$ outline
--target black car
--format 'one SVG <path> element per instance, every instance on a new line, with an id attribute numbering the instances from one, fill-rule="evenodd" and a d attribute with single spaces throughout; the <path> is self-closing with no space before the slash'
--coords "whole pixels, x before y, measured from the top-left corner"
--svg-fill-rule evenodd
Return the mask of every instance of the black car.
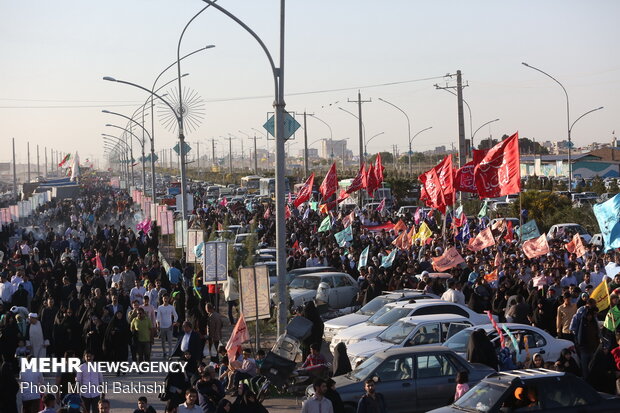
<path id="1" fill-rule="evenodd" d="M 509 412 L 536 411 L 569 413 L 584 412 L 620 412 L 620 398 L 607 394 L 598 392 L 583 380 L 571 374 L 545 369 L 527 369 L 493 373 L 481 381 L 452 405 L 433 410 L 434 413 L 461 412 Z"/>

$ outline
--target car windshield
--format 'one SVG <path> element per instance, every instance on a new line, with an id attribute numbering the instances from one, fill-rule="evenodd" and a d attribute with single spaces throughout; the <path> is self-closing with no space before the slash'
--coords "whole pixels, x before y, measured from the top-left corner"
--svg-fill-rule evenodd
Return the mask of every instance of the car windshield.
<path id="1" fill-rule="evenodd" d="M 376 370 L 376 369 L 383 360 L 375 355 L 369 358 L 363 362 L 354 370 L 348 374 L 348 377 L 358 381 L 361 381 L 369 377 L 372 372 Z"/>
<path id="2" fill-rule="evenodd" d="M 466 352 L 469 338 L 473 330 L 469 329 L 465 329 L 455 334 L 446 341 L 443 345 L 458 353 L 462 353 Z"/>
<path id="3" fill-rule="evenodd" d="M 393 309 L 395 307 L 385 306 L 381 308 L 371 316 L 368 320 L 369 323 L 374 323 L 374 321 L 383 315 L 387 312 Z"/>
<path id="4" fill-rule="evenodd" d="M 316 290 L 317 289 L 321 281 L 320 277 L 297 277 L 290 283 L 290 288 L 296 288 L 303 289 Z"/>
<path id="5" fill-rule="evenodd" d="M 357 311 L 358 313 L 363 315 L 372 316 L 387 303 L 392 302 L 390 299 L 380 296 L 373 299 Z"/>
<path id="6" fill-rule="evenodd" d="M 472 388 L 454 403 L 455 406 L 462 409 L 479 412 L 488 412 L 494 407 L 505 392 L 507 387 L 489 383 L 483 381 Z"/>
<path id="7" fill-rule="evenodd" d="M 395 323 L 382 332 L 378 337 L 378 340 L 394 344 L 399 344 L 415 329 L 416 325 L 402 320 L 400 320 Z"/>
<path id="8" fill-rule="evenodd" d="M 384 326 L 392 325 L 395 322 L 401 318 L 408 316 L 411 311 L 411 308 L 404 308 L 395 308 L 390 311 L 386 312 L 385 314 L 378 318 L 374 320 L 371 324 L 375 325 Z"/>

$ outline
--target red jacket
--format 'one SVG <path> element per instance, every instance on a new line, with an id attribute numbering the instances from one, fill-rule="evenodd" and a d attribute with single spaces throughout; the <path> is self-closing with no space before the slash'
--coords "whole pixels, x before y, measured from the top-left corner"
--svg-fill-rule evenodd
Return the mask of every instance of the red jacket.
<path id="1" fill-rule="evenodd" d="M 617 347 L 610 351 L 614 359 L 616 369 L 619 371 L 620 371 L 620 347 Z"/>

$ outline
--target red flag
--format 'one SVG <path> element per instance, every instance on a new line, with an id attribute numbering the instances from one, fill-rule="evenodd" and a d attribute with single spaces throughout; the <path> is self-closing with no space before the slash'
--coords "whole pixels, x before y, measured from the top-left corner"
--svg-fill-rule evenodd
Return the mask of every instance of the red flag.
<path id="1" fill-rule="evenodd" d="M 354 213 L 355 214 L 353 210 L 351 213 L 343 218 L 342 219 L 342 223 L 345 228 L 349 226 L 353 223 L 355 217 Z"/>
<path id="2" fill-rule="evenodd" d="M 346 192 L 349 194 L 354 192 L 365 188 L 366 186 L 366 182 L 365 177 L 366 173 L 365 168 L 365 164 L 362 164 L 359 171 L 357 175 L 352 182 L 351 185 L 347 188 Z"/>
<path id="3" fill-rule="evenodd" d="M 384 210 L 386 201 L 384 197 L 380 202 L 376 209 L 377 212 L 382 212 Z"/>
<path id="4" fill-rule="evenodd" d="M 375 190 L 379 187 L 379 183 L 377 181 L 375 170 L 373 165 L 371 164 L 367 170 L 366 171 L 366 189 L 369 196 L 372 196 Z"/>
<path id="5" fill-rule="evenodd" d="M 487 227 L 476 236 L 476 237 L 471 239 L 467 247 L 471 250 L 475 252 L 479 251 L 495 244 L 495 241 L 491 231 L 491 227 Z"/>
<path id="6" fill-rule="evenodd" d="M 464 192 L 477 193 L 477 190 L 474 177 L 474 170 L 476 165 L 483 159 L 487 152 L 487 150 L 473 150 L 473 160 L 467 163 L 462 167 L 456 171 L 454 185 L 456 190 Z"/>
<path id="7" fill-rule="evenodd" d="M 520 166 L 520 159 L 518 143 L 518 133 L 515 134 L 491 148 L 474 170 L 475 181 L 478 193 L 481 198 L 497 197 L 517 193 L 521 191 Z"/>
<path id="8" fill-rule="evenodd" d="M 237 356 L 237 352 L 241 350 L 241 347 L 243 343 L 250 340 L 250 338 L 244 316 L 242 311 L 234 328 L 229 340 L 226 345 L 227 355 L 228 353 L 229 360 L 236 360 Z"/>
<path id="9" fill-rule="evenodd" d="M 222 201 L 220 203 L 221 206 L 226 207 L 228 205 L 228 201 L 226 197 L 223 197 Z"/>
<path id="10" fill-rule="evenodd" d="M 425 201 L 427 206 L 440 209 L 444 213 L 446 204 L 440 181 L 435 168 L 433 168 L 419 176 L 421 182 L 425 191 Z"/>
<path id="11" fill-rule="evenodd" d="M 506 224 L 506 231 L 505 240 L 509 242 L 513 241 L 514 239 L 514 233 L 513 226 L 511 221 L 507 221 Z"/>
<path id="12" fill-rule="evenodd" d="M 586 251 L 585 247 L 579 234 L 575 234 L 572 239 L 569 243 L 565 244 L 565 248 L 568 252 L 572 254 L 576 254 L 577 258 L 581 257 L 581 256 L 585 255 Z"/>
<path id="13" fill-rule="evenodd" d="M 544 234 L 539 237 L 527 240 L 523 243 L 522 248 L 525 255 L 530 259 L 547 254 L 550 251 L 548 243 L 546 234 Z"/>
<path id="14" fill-rule="evenodd" d="M 323 200 L 327 200 L 329 197 L 335 193 L 338 187 L 338 183 L 336 167 L 335 161 L 330 168 L 321 185 L 319 189 L 322 196 Z"/>
<path id="15" fill-rule="evenodd" d="M 467 217 L 463 211 L 460 216 L 453 219 L 452 225 L 454 228 L 458 228 L 464 225 L 467 221 Z"/>
<path id="16" fill-rule="evenodd" d="M 297 197 L 294 201 L 294 207 L 296 208 L 303 203 L 309 200 L 312 194 L 312 190 L 314 182 L 314 178 L 315 176 L 313 172 L 308 178 L 302 187 L 299 191 Z"/>
<path id="17" fill-rule="evenodd" d="M 441 187 L 443 191 L 445 202 L 449 205 L 453 205 L 455 202 L 455 198 L 456 192 L 454 188 L 454 179 L 455 171 L 454 171 L 452 155 L 447 155 L 435 168 Z"/>
<path id="18" fill-rule="evenodd" d="M 350 195 L 346 190 L 342 189 L 341 189 L 339 194 L 337 198 L 337 203 L 343 202 L 346 199 L 350 197 Z"/>
<path id="19" fill-rule="evenodd" d="M 439 257 L 433 257 L 432 262 L 434 269 L 441 272 L 445 271 L 458 265 L 465 262 L 463 258 L 456 249 L 455 247 L 450 247 Z"/>
<path id="20" fill-rule="evenodd" d="M 292 215 L 291 211 L 288 205 L 285 205 L 285 219 L 288 220 Z"/>
<path id="21" fill-rule="evenodd" d="M 97 253 L 96 258 L 96 268 L 97 268 L 101 271 L 105 270 L 104 269 L 104 267 L 102 263 L 101 258 L 99 253 Z"/>
<path id="22" fill-rule="evenodd" d="M 299 246 L 299 242 L 297 239 L 293 245 L 292 244 L 292 249 L 296 250 L 296 251 L 300 249 Z"/>
<path id="23" fill-rule="evenodd" d="M 263 218 L 265 219 L 269 219 L 271 216 L 271 210 L 269 207 L 265 212 Z M 220 225 L 219 223 L 218 225 Z"/>
<path id="24" fill-rule="evenodd" d="M 380 185 L 384 180 L 384 169 L 385 169 L 382 164 L 382 161 L 380 153 L 377 153 L 376 159 L 375 161 L 375 165 L 374 170 L 375 168 L 375 174 L 377 182 L 377 185 Z"/>

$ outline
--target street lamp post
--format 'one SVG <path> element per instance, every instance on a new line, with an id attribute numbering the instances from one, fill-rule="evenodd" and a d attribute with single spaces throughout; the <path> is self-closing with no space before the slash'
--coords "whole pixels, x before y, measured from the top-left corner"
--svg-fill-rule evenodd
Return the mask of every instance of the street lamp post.
<path id="1" fill-rule="evenodd" d="M 570 114 L 569 97 L 566 88 L 559 81 L 549 74 L 535 67 L 528 64 L 529 63 L 522 62 L 522 65 L 537 71 L 543 74 L 551 79 L 559 85 L 562 89 L 565 95 L 566 99 L 567 130 L 568 148 L 569 177 L 568 178 L 568 190 L 571 191 L 572 187 L 572 152 L 571 131 Z"/>
<path id="2" fill-rule="evenodd" d="M 332 162 L 333 160 L 333 132 L 331 126 L 326 122 L 320 118 L 313 114 L 308 114 L 308 116 L 310 116 L 314 118 L 322 123 L 328 127 L 330 134 L 330 138 L 331 156 Z M 304 152 L 306 157 L 307 157 L 307 147 L 306 147 Z M 343 171 L 345 167 L 344 162 L 344 158 L 343 160 Z"/>
<path id="3" fill-rule="evenodd" d="M 285 330 L 287 321 L 286 268 L 286 238 L 285 207 L 285 155 L 284 122 L 285 111 L 284 90 L 284 70 L 285 36 L 285 0 L 280 0 L 280 16 L 279 27 L 280 31 L 279 42 L 279 67 L 276 67 L 270 52 L 257 34 L 238 18 L 211 0 L 202 0 L 223 13 L 245 29 L 259 44 L 268 59 L 272 72 L 274 83 L 274 130 L 276 145 L 276 169 L 275 173 L 276 187 L 276 255 L 277 263 L 276 268 L 278 279 L 278 302 L 277 335 L 282 334 Z"/>
<path id="4" fill-rule="evenodd" d="M 266 141 L 265 145 L 265 149 L 267 154 L 267 168 L 270 168 L 270 162 L 269 147 L 269 143 L 268 134 L 266 130 L 261 131 L 253 127 L 251 129 L 256 132 L 257 132 L 262 135 L 263 133 L 265 136 Z M 256 138 L 259 139 L 263 139 L 261 138 Z M 256 149 L 256 144 L 255 147 Z"/>
<path id="5" fill-rule="evenodd" d="M 407 134 L 409 149 L 408 159 L 409 169 L 409 174 L 411 177 L 412 173 L 412 149 L 411 128 L 410 119 L 406 112 L 402 109 L 396 105 L 384 99 L 380 98 L 377 98 L 381 101 L 393 107 L 398 110 L 406 117 L 408 130 L 408 136 Z"/>
<path id="6" fill-rule="evenodd" d="M 122 130 L 127 133 L 136 138 L 140 145 L 143 159 L 142 162 L 143 166 L 142 167 L 142 182 L 143 190 L 145 190 L 145 168 L 144 164 L 145 162 L 144 158 L 145 154 L 145 144 L 144 139 L 141 139 L 130 130 L 132 129 L 128 129 L 115 125 L 109 124 L 104 125 L 108 127 L 113 127 Z M 133 173 L 133 164 L 132 167 L 132 185 L 134 184 Z M 104 136 L 110 136 L 112 135 L 101 134 Z M 132 157 L 133 159 L 133 151 L 131 148 Z"/>
<path id="7" fill-rule="evenodd" d="M 126 180 L 129 181 L 129 163 L 131 163 L 132 170 L 131 175 L 131 179 L 133 183 L 133 155 L 131 152 L 130 146 L 122 139 L 118 137 L 112 135 L 102 134 L 102 138 L 105 142 L 120 146 L 122 144 L 124 145 L 125 151 L 131 155 L 130 159 L 125 156 L 126 160 Z"/>
<path id="8" fill-rule="evenodd" d="M 131 184 L 134 185 L 135 183 L 133 163 L 133 150 L 132 145 L 127 145 L 125 141 L 122 142 L 126 144 L 127 150 L 128 150 L 132 161 L 131 164 Z M 102 133 L 101 135 L 104 137 L 113 138 L 117 140 L 121 140 L 121 138 L 115 136 Z M 132 144 L 133 140 L 131 140 L 131 135 L 129 138 Z"/>
<path id="9" fill-rule="evenodd" d="M 471 136 L 472 152 L 473 154 L 473 138 L 474 138 L 476 133 L 483 127 L 491 123 L 496 122 L 500 120 L 498 117 L 497 119 L 491 120 L 484 123 L 478 128 L 475 130 Z"/>
<path id="10" fill-rule="evenodd" d="M 588 111 L 583 114 L 576 119 L 570 126 L 569 129 L 569 133 L 572 133 L 573 126 L 581 119 L 587 115 L 593 112 L 600 110 L 604 108 L 603 106 L 596 108 Z"/>
<path id="11" fill-rule="evenodd" d="M 374 135 L 366 141 L 365 140 L 364 149 L 364 156 L 366 157 L 368 156 L 367 149 L 368 144 L 375 138 L 379 136 L 384 134 L 386 132 L 381 132 Z"/>

